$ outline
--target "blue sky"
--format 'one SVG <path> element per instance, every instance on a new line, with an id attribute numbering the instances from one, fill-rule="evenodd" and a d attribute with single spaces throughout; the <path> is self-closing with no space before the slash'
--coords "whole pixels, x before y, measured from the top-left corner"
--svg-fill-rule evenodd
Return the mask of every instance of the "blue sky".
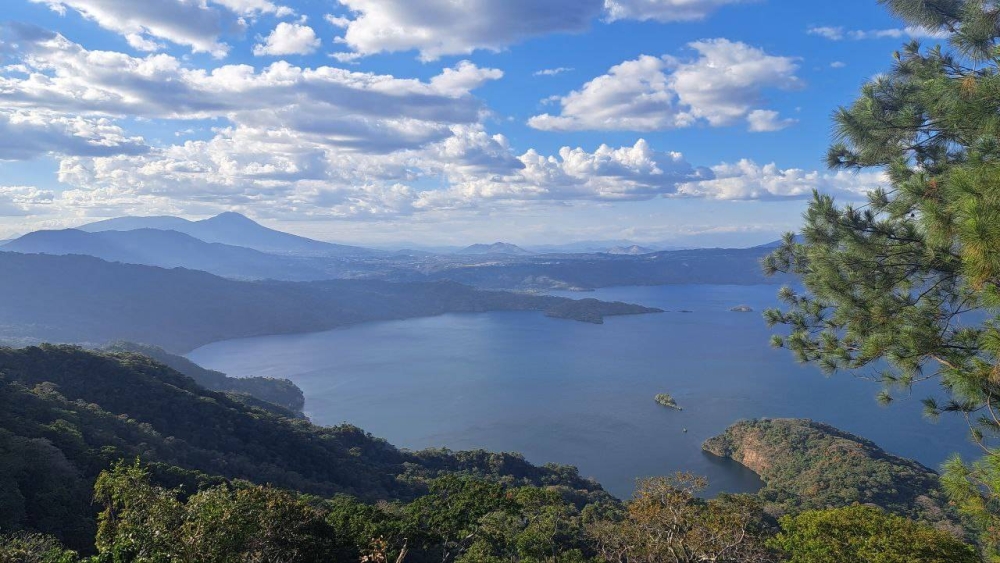
<path id="1" fill-rule="evenodd" d="M 323 239 L 370 244 L 456 244 L 500 240 L 525 244 L 618 239 L 686 245 L 751 245 L 797 226 L 808 195 L 815 188 L 852 200 L 884 181 L 878 170 L 851 175 L 823 169 L 832 110 L 852 100 L 862 83 L 891 64 L 891 52 L 910 37 L 936 42 L 931 30 L 905 29 L 873 0 L 838 2 L 697 0 L 9 0 L 0 45 L 0 148 L 0 237 L 122 215 L 170 214 L 198 218 L 233 209 L 276 227 Z"/>

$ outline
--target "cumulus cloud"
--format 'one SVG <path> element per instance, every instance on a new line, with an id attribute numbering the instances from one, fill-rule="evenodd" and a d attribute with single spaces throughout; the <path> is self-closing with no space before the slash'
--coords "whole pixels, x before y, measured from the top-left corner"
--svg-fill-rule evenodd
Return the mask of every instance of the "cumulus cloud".
<path id="1" fill-rule="evenodd" d="M 268 0 L 212 0 L 213 3 L 224 7 L 242 16 L 252 17 L 261 14 L 272 14 L 278 17 L 284 17 L 294 15 L 295 11 L 289 7 L 275 4 Z"/>
<path id="2" fill-rule="evenodd" d="M 26 160 L 47 154 L 78 156 L 102 156 L 118 154 L 142 154 L 149 150 L 142 137 L 130 137 L 119 127 L 107 119 L 91 119 L 61 115 L 52 112 L 33 110 L 22 110 L 14 111 L 0 110 L 0 160 Z"/>
<path id="3" fill-rule="evenodd" d="M 885 185 L 888 179 L 883 172 L 865 172 L 859 173 L 844 171 L 828 173 L 798 169 L 781 169 L 774 163 L 761 166 L 750 160 L 744 159 L 734 164 L 724 163 L 711 168 L 714 178 L 700 181 L 681 184 L 678 188 L 677 195 L 683 197 L 697 197 L 721 200 L 737 200 L 799 198 L 809 197 L 814 189 L 826 193 L 857 198 L 874 188 Z"/>
<path id="4" fill-rule="evenodd" d="M 612 67 L 609 72 L 590 81 L 581 89 L 559 99 L 561 110 L 559 115 L 542 114 L 531 118 L 528 124 L 537 129 L 558 131 L 601 130 L 653 131 L 686 127 L 703 120 L 714 126 L 725 126 L 747 118 L 752 131 L 775 130 L 791 123 L 775 113 L 758 108 L 765 88 L 798 88 L 802 83 L 796 75 L 798 64 L 794 58 L 769 55 L 762 50 L 739 42 L 716 39 L 695 42 L 688 45 L 700 55 L 694 60 L 683 62 L 670 56 L 656 57 L 645 55 Z"/>
<path id="5" fill-rule="evenodd" d="M 314 30 L 307 25 L 284 22 L 280 22 L 272 32 L 260 43 L 254 46 L 253 55 L 259 56 L 307 55 L 316 51 L 321 46 L 321 41 L 316 35 Z"/>
<path id="6" fill-rule="evenodd" d="M 230 48 L 219 40 L 222 34 L 240 29 L 240 21 L 230 10 L 211 5 L 206 1 L 178 0 L 140 1 L 130 0 L 30 0 L 36 3 L 41 3 L 60 13 L 73 10 L 102 27 L 125 36 L 134 48 L 145 50 L 155 49 L 158 44 L 154 39 L 162 39 L 189 47 L 195 52 L 209 53 L 218 57 L 224 56 Z M 249 7 L 250 0 L 228 0 L 226 7 L 238 6 Z"/>
<path id="7" fill-rule="evenodd" d="M 650 20 L 662 22 L 702 20 L 722 6 L 747 2 L 753 0 L 605 0 L 606 19 L 611 21 L 627 19 L 631 19 L 643 21 Z"/>
<path id="8" fill-rule="evenodd" d="M 53 192 L 30 186 L 0 186 L 0 217 L 20 217 L 40 213 L 42 209 L 52 204 L 55 198 Z"/>
<path id="9" fill-rule="evenodd" d="M 546 2 L 531 0 L 475 0 L 464 2 L 449 0 L 426 0 L 418 3 L 407 0 L 338 0 L 352 13 L 341 41 L 358 55 L 416 50 L 424 60 L 434 60 L 442 56 L 470 54 L 477 49 L 497 51 L 527 38 L 561 32 L 577 32 L 585 30 L 602 11 L 602 0 L 550 0 Z"/>
<path id="10" fill-rule="evenodd" d="M 226 65 L 212 69 L 190 68 L 181 61 L 166 54 L 133 57 L 122 53 L 87 50 L 60 35 L 33 28 L 13 28 L 17 49 L 12 53 L 22 61 L 0 73 L 0 102 L 9 107 L 38 108 L 56 112 L 115 117 L 122 115 L 153 119 L 225 119 L 233 124 L 278 130 L 288 129 L 338 147 L 385 152 L 405 146 L 418 146 L 447 137 L 450 125 L 479 122 L 483 104 L 471 94 L 471 90 L 503 75 L 500 71 L 480 68 L 466 61 L 427 82 L 329 67 L 301 68 L 281 60 L 259 70 L 247 65 Z"/>
<path id="11" fill-rule="evenodd" d="M 629 20 L 671 22 L 703 19 L 720 7 L 754 0 L 547 0 L 543 2 L 532 0 L 473 0 L 458 2 L 451 0 L 338 0 L 348 11 L 348 15 L 326 16 L 330 23 L 345 30 L 339 41 L 350 50 L 337 55 L 342 61 L 383 52 L 418 51 L 422 60 L 433 60 L 448 55 L 467 55 L 478 49 L 497 51 L 530 38 L 555 33 L 571 33 L 584 31 L 596 20 L 610 21 Z"/>
<path id="12" fill-rule="evenodd" d="M 808 28 L 807 33 L 834 41 L 849 40 L 884 39 L 888 38 L 895 39 L 909 38 L 918 39 L 943 39 L 948 37 L 947 32 L 936 31 L 917 26 L 911 26 L 904 28 L 896 28 L 869 30 L 848 30 L 840 26 L 816 26 Z"/>
<path id="13" fill-rule="evenodd" d="M 777 111 L 769 110 L 754 110 L 748 114 L 747 119 L 749 126 L 749 131 L 754 132 L 770 132 L 782 130 L 796 123 L 796 119 L 787 118 L 783 119 Z"/>
<path id="14" fill-rule="evenodd" d="M 431 79 L 430 85 L 438 91 L 443 93 L 460 96 L 473 90 L 477 89 L 487 82 L 501 79 L 505 73 L 497 69 L 481 68 L 469 61 L 462 61 L 454 68 L 444 69 L 441 74 Z"/>
<path id="15" fill-rule="evenodd" d="M 679 184 L 713 177 L 710 170 L 695 168 L 680 153 L 655 151 L 642 139 L 633 146 L 614 148 L 603 145 L 593 152 L 566 147 L 550 157 L 531 149 L 517 156 L 502 135 L 489 135 L 479 126 L 457 126 L 449 138 L 421 149 L 378 155 L 339 152 L 319 145 L 305 145 L 293 136 L 265 135 L 254 129 L 226 129 L 209 141 L 191 141 L 138 156 L 123 155 L 93 158 L 78 157 L 62 159 L 59 180 L 76 188 L 74 197 L 78 200 L 89 190 L 99 190 L 103 201 L 133 202 L 138 198 L 167 198 L 156 207 L 201 201 L 226 206 L 249 206 L 264 202 L 275 213 L 282 210 L 341 217 L 376 217 L 448 209 L 469 209 L 505 202 L 543 202 L 640 200 L 676 192 Z M 419 190 L 413 186 L 432 178 L 444 182 L 444 186 Z"/>
<path id="16" fill-rule="evenodd" d="M 693 165 L 680 153 L 654 150 L 644 139 L 625 147 L 600 146 L 595 150 L 565 147 L 550 156 L 533 149 L 517 154 L 502 135 L 490 135 L 480 126 L 456 126 L 451 137 L 423 148 L 380 155 L 341 152 L 318 145 L 304 145 L 293 136 L 267 134 L 251 129 L 226 129 L 209 141 L 192 141 L 140 155 L 63 158 L 59 179 L 73 188 L 60 195 L 59 204 L 81 208 L 132 209 L 141 204 L 149 211 L 194 213 L 193 209 L 265 209 L 269 215 L 286 217 L 387 218 L 434 212 L 489 211 L 510 205 L 637 201 L 661 197 L 724 200 L 780 200 L 808 198 L 814 189 L 858 200 L 865 191 L 885 183 L 883 173 L 822 172 L 780 168 L 777 164 L 760 165 L 748 160 L 705 168 Z"/>
<path id="17" fill-rule="evenodd" d="M 581 90 L 572 92 L 559 100 L 562 107 L 561 115 L 556 116 L 545 114 L 532 117 L 528 123 L 533 128 L 554 131 L 583 130 L 587 129 L 610 130 L 653 131 L 687 126 L 694 122 L 693 118 L 677 106 L 677 96 L 671 85 L 668 69 L 674 65 L 672 60 L 644 55 L 635 60 L 624 62 L 611 68 L 608 73 L 587 83 Z"/>

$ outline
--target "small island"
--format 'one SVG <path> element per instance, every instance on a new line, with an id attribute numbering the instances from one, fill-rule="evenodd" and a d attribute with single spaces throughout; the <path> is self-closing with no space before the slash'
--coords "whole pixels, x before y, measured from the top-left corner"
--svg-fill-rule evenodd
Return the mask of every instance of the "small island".
<path id="1" fill-rule="evenodd" d="M 654 398 L 657 403 L 663 406 L 674 409 L 680 411 L 684 409 L 678 405 L 673 397 L 669 394 L 661 393 L 662 394 L 657 394 Z"/>
<path id="2" fill-rule="evenodd" d="M 647 307 L 619 302 L 606 302 L 591 298 L 576 300 L 561 299 L 545 310 L 545 315 L 552 318 L 558 318 L 598 324 L 603 324 L 605 317 L 634 315 L 658 313 L 663 313 L 661 309 Z"/>
<path id="3" fill-rule="evenodd" d="M 747 313 L 754 312 L 753 308 L 747 305 L 740 305 L 734 307 L 729 310 L 732 312 Z"/>

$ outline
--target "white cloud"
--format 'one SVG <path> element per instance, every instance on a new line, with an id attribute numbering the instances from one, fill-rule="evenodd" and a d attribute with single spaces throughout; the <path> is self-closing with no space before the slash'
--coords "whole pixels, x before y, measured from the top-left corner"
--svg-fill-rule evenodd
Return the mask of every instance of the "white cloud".
<path id="1" fill-rule="evenodd" d="M 695 42 L 688 45 L 700 55 L 697 59 L 685 63 L 671 57 L 644 56 L 612 67 L 609 72 L 585 84 L 583 88 L 560 99 L 561 111 L 559 115 L 542 114 L 531 118 L 528 124 L 536 129 L 562 131 L 583 130 L 610 130 L 655 131 L 690 126 L 703 119 L 713 126 L 730 125 L 742 119 L 749 119 L 751 130 L 773 130 L 779 123 L 787 126 L 790 122 L 771 112 L 758 113 L 763 90 L 767 88 L 797 88 L 802 84 L 796 75 L 798 64 L 794 58 L 769 55 L 761 50 L 742 43 L 716 39 Z"/>
<path id="2" fill-rule="evenodd" d="M 460 96 L 473 90 L 477 89 L 487 82 L 501 79 L 505 73 L 497 69 L 480 68 L 468 60 L 460 62 L 455 68 L 444 69 L 441 74 L 431 79 L 430 86 L 440 92 L 452 95 Z"/>
<path id="3" fill-rule="evenodd" d="M 321 41 L 316 35 L 313 29 L 306 25 L 284 22 L 280 22 L 263 43 L 255 45 L 253 49 L 253 55 L 260 56 L 307 55 L 316 51 L 321 46 Z"/>
<path id="4" fill-rule="evenodd" d="M 122 129 L 107 119 L 89 119 L 77 116 L 66 116 L 51 112 L 35 110 L 0 110 L 0 160 L 28 160 L 45 154 L 91 156 L 101 156 L 117 154 L 143 154 L 149 149 L 141 137 L 128 137 Z"/>
<path id="5" fill-rule="evenodd" d="M 844 68 L 848 65 L 844 62 L 840 61 L 835 61 L 830 63 L 830 67 L 835 69 L 839 69 Z"/>
<path id="6" fill-rule="evenodd" d="M 628 20 L 671 22 L 703 19 L 724 5 L 751 2 L 756 0 L 548 0 L 541 2 L 533 0 L 423 0 L 337 0 L 350 12 L 346 15 L 327 15 L 326 20 L 336 27 L 345 29 L 343 36 L 337 40 L 346 45 L 349 50 L 334 55 L 343 61 L 383 52 L 418 51 L 423 61 L 434 60 L 447 55 L 467 55 L 476 50 L 498 51 L 530 38 L 557 33 L 571 33 L 584 31 L 597 20 L 609 21 Z"/>
<path id="7" fill-rule="evenodd" d="M 948 32 L 937 31 L 917 26 L 912 26 L 904 28 L 897 28 L 866 30 L 848 30 L 839 26 L 816 26 L 808 28 L 807 33 L 835 41 L 848 40 L 883 39 L 889 38 L 894 39 L 910 38 L 917 39 L 944 39 L 948 37 Z"/>
<path id="8" fill-rule="evenodd" d="M 224 33 L 238 30 L 240 26 L 238 19 L 228 10 L 210 5 L 204 0 L 158 0 L 154 1 L 118 0 L 30 0 L 36 3 L 42 3 L 61 13 L 71 9 L 104 28 L 125 36 L 133 47 L 147 50 L 156 44 L 153 38 L 164 39 L 180 45 L 188 46 L 195 52 L 205 52 L 221 58 L 228 52 L 229 47 L 219 40 Z M 232 4 L 245 3 L 233 0 Z"/>
<path id="9" fill-rule="evenodd" d="M 0 72 L 0 102 L 10 107 L 41 108 L 54 112 L 115 117 L 123 115 L 153 119 L 223 119 L 238 126 L 298 132 L 311 141 L 349 149 L 382 152 L 420 146 L 449 136 L 451 125 L 479 122 L 483 104 L 470 94 L 472 89 L 503 75 L 499 70 L 480 68 L 466 61 L 427 82 L 329 67 L 301 68 L 280 60 L 258 71 L 247 65 L 227 65 L 211 69 L 189 68 L 180 60 L 164 54 L 136 57 L 105 51 L 89 51 L 60 36 L 32 28 L 19 30 L 15 55 L 21 58 L 21 66 Z"/>
<path id="10" fill-rule="evenodd" d="M 798 169 L 781 169 L 774 163 L 761 166 L 750 160 L 745 159 L 733 164 L 725 163 L 712 167 L 713 179 L 686 183 L 678 187 L 677 196 L 696 197 L 721 200 L 741 200 L 795 198 L 809 197 L 814 190 L 835 195 L 844 195 L 855 198 L 861 197 L 867 191 L 886 184 L 888 179 L 883 172 L 866 172 L 858 173 L 843 171 L 828 173 Z"/>
<path id="11" fill-rule="evenodd" d="M 144 155 L 62 159 L 60 181 L 77 188 L 68 192 L 77 202 L 92 200 L 88 194 L 96 190 L 103 204 L 131 205 L 140 198 L 156 208 L 175 207 L 208 202 L 221 207 L 266 205 L 271 212 L 336 217 L 375 217 L 454 209 L 471 209 L 509 202 L 545 202 L 641 200 L 674 192 L 680 183 L 713 177 L 708 169 L 695 169 L 680 153 L 658 152 L 641 140 L 631 147 L 612 148 L 603 145 L 593 152 L 565 147 L 555 156 L 545 156 L 532 149 L 516 157 L 503 135 L 490 136 L 480 127 L 458 126 L 449 138 L 422 149 L 382 155 L 344 153 L 316 145 L 306 146 L 295 137 L 269 134 L 250 129 L 226 129 L 210 141 L 191 141 Z M 445 182 L 443 187 L 418 189 L 413 187 L 430 178 Z"/>
<path id="12" fill-rule="evenodd" d="M 754 132 L 770 132 L 782 130 L 796 123 L 796 119 L 787 118 L 783 120 L 778 112 L 770 110 L 754 110 L 748 114 L 747 119 L 749 126 L 749 131 Z"/>
<path id="13" fill-rule="evenodd" d="M 532 74 L 535 76 L 554 76 L 575 70 L 574 68 L 566 67 L 557 67 L 559 68 L 544 69 L 537 71 Z"/>
<path id="14" fill-rule="evenodd" d="M 137 33 L 127 33 L 125 36 L 127 43 L 134 49 L 145 52 L 154 52 L 164 48 L 163 44 Z"/>
<path id="15" fill-rule="evenodd" d="M 822 26 L 815 26 L 809 28 L 807 31 L 808 34 L 817 36 L 836 41 L 844 39 L 844 30 L 842 27 Z"/>
<path id="16" fill-rule="evenodd" d="M 542 2 L 531 0 L 472 0 L 460 2 L 445 0 L 339 0 L 352 14 L 341 40 L 357 55 L 369 55 L 382 52 L 418 51 L 423 60 L 433 60 L 446 55 L 467 55 L 478 49 L 497 51 L 528 38 L 554 33 L 583 31 L 602 13 L 602 0 L 549 0 Z"/>
<path id="17" fill-rule="evenodd" d="M 296 14 L 292 8 L 285 6 L 277 5 L 267 0 L 212 0 L 213 3 L 223 6 L 236 13 L 242 16 L 248 16 L 252 17 L 261 14 L 272 14 L 278 17 L 286 17 Z"/>
<path id="18" fill-rule="evenodd" d="M 530 126 L 537 129 L 556 131 L 587 130 L 614 130 L 653 131 L 688 126 L 695 120 L 677 106 L 677 93 L 673 91 L 667 71 L 673 64 L 672 60 L 644 55 L 635 60 L 624 62 L 611 68 L 607 74 L 596 78 L 586 84 L 582 90 L 572 92 L 559 100 L 562 108 L 561 114 L 557 116 L 545 114 L 532 117 L 529 121 Z"/>
<path id="19" fill-rule="evenodd" d="M 886 182 L 883 173 L 821 172 L 779 168 L 776 164 L 760 165 L 748 160 L 706 168 L 694 167 L 681 153 L 656 151 L 645 141 L 617 148 L 602 145 L 593 151 L 567 147 L 550 156 L 532 149 L 517 155 L 503 136 L 487 134 L 480 126 L 457 126 L 451 137 L 423 148 L 380 155 L 341 152 L 317 145 L 303 145 L 297 137 L 246 129 L 226 129 L 209 141 L 191 141 L 138 156 L 82 157 L 63 158 L 59 179 L 73 188 L 61 195 L 56 204 L 75 209 L 103 209 L 108 216 L 144 205 L 146 213 L 207 213 L 226 208 L 246 209 L 284 218 L 384 218 L 431 213 L 487 212 L 516 206 L 597 202 L 641 201 L 661 197 L 724 200 L 783 200 L 808 198 L 814 189 L 858 200 L 865 191 Z"/>
<path id="20" fill-rule="evenodd" d="M 351 21 L 350 19 L 342 16 L 337 16 L 330 14 L 325 14 L 324 19 L 331 25 L 338 28 L 346 28 L 350 25 Z"/>
<path id="21" fill-rule="evenodd" d="M 296 12 L 287 6 L 276 5 L 269 0 L 29 0 L 35 3 L 44 4 L 60 14 L 65 14 L 67 10 L 73 10 L 104 28 L 122 35 L 133 48 L 142 51 L 156 51 L 164 47 L 157 38 L 190 47 L 194 52 L 209 53 L 216 57 L 224 57 L 231 48 L 220 39 L 224 35 L 243 32 L 248 18 L 254 18 L 262 14 L 272 14 L 277 17 L 293 16 Z"/>
<path id="22" fill-rule="evenodd" d="M 30 215 L 39 214 L 47 207 L 51 205 L 55 197 L 53 192 L 36 188 L 32 186 L 0 186 L 0 217 L 21 217 Z"/>
<path id="23" fill-rule="evenodd" d="M 722 6 L 747 2 L 752 0 L 605 0 L 606 18 L 611 21 L 627 19 L 631 19 L 643 21 L 650 20 L 662 22 L 702 20 Z"/>

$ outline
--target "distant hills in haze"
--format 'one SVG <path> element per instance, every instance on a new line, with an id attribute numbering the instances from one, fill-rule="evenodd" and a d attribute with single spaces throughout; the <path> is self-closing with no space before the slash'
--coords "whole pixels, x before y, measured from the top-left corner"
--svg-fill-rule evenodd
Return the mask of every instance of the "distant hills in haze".
<path id="1" fill-rule="evenodd" d="M 246 247 L 207 242 L 178 231 L 142 228 L 128 231 L 113 230 L 89 232 L 75 229 L 33 232 L 4 245 L 1 250 L 29 254 L 74 255 L 93 256 L 107 261 L 156 266 L 167 268 L 180 267 L 205 271 L 226 277 L 249 279 L 283 279 L 297 281 L 328 279 L 337 276 L 328 263 L 325 270 L 320 263 L 313 264 L 296 256 L 270 254 Z"/>
<path id="2" fill-rule="evenodd" d="M 185 352 L 214 341 L 253 336 L 320 331 L 362 322 L 431 316 L 453 312 L 528 311 L 550 312 L 554 316 L 599 323 L 605 315 L 640 314 L 658 310 L 632 305 L 573 301 L 565 298 L 496 291 L 483 291 L 449 281 L 396 283 L 373 280 L 331 280 L 318 282 L 236 281 L 193 270 L 111 263 L 87 256 L 57 256 L 0 252 L 0 339 L 17 343 L 50 342 L 100 344 L 121 340 L 156 345 L 173 352 Z"/>
<path id="3" fill-rule="evenodd" d="M 359 247 L 322 242 L 268 228 L 238 213 L 227 212 L 205 220 L 191 221 L 182 218 L 165 216 L 143 217 L 126 217 L 96 222 L 81 226 L 77 230 L 94 233 L 109 231 L 132 231 L 142 229 L 170 230 L 186 234 L 206 242 L 245 247 L 268 253 L 314 256 L 345 256 L 373 254 L 375 251 Z"/>
<path id="4" fill-rule="evenodd" d="M 533 254 L 534 253 L 512 244 L 500 242 L 490 244 L 475 244 L 458 251 L 458 254 L 475 255 L 507 255 L 524 256 Z"/>
<path id="5" fill-rule="evenodd" d="M 608 254 L 617 255 L 627 255 L 636 256 L 655 252 L 655 250 L 637 245 L 632 245 L 630 246 L 620 246 L 612 248 L 607 251 Z"/>
<path id="6" fill-rule="evenodd" d="M 270 229 L 238 213 L 225 213 L 199 222 L 175 217 L 126 217 L 93 223 L 74 229 L 32 232 L 0 246 L 0 251 L 27 254 L 72 255 L 92 256 L 106 261 L 170 268 L 187 268 L 238 280 L 320 281 L 337 279 L 378 280 L 404 283 L 453 281 L 483 289 L 543 291 L 550 290 L 586 290 L 619 285 L 724 284 L 744 285 L 782 282 L 763 275 L 758 261 L 776 247 L 777 242 L 747 249 L 708 249 L 670 250 L 621 241 L 620 245 L 602 246 L 597 243 L 580 243 L 579 247 L 593 250 L 570 251 L 577 246 L 526 249 L 511 243 L 476 244 L 465 248 L 430 252 L 418 250 L 386 251 L 322 242 Z"/>

